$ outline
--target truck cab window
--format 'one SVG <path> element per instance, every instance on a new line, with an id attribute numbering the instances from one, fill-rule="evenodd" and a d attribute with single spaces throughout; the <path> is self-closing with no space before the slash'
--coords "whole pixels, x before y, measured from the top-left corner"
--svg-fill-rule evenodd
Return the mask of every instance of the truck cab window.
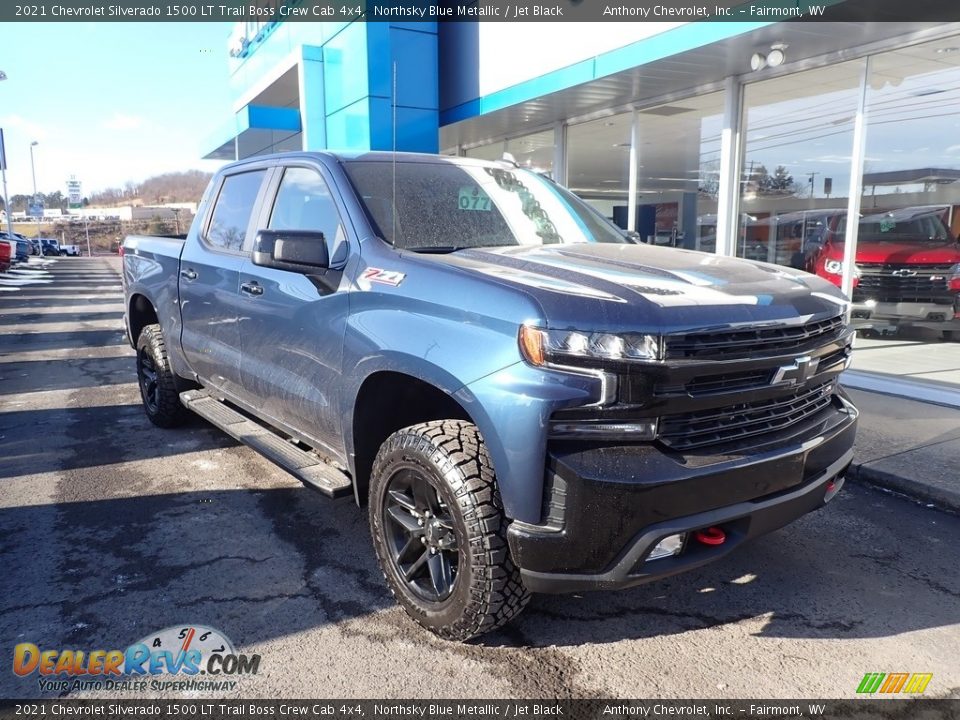
<path id="1" fill-rule="evenodd" d="M 269 228 L 277 230 L 307 230 L 323 232 L 331 248 L 344 235 L 337 210 L 326 183 L 320 174 L 310 168 L 290 167 L 285 170 L 270 217 Z"/>
<path id="2" fill-rule="evenodd" d="M 224 181 L 216 202 L 206 237 L 207 242 L 215 247 L 233 251 L 241 251 L 251 216 L 265 171 L 260 170 L 227 176 Z"/>

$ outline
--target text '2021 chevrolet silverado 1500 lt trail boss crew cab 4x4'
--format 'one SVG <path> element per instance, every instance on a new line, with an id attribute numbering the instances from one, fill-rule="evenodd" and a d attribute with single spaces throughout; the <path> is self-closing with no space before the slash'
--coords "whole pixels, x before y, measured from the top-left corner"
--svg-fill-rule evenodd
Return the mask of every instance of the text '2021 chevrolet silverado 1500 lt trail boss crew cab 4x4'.
<path id="1" fill-rule="evenodd" d="M 212 179 L 186 240 L 130 236 L 123 247 L 126 322 L 147 415 L 159 426 L 173 426 L 191 409 L 328 495 L 352 494 L 368 510 L 375 551 L 392 594 L 416 621 L 444 638 L 466 639 L 498 627 L 522 610 L 531 592 L 562 592 L 623 587 L 693 569 L 824 504 L 838 492 L 851 457 L 858 413 L 837 384 L 852 349 L 844 298 L 830 282 L 796 270 L 683 250 L 636 245 L 577 197 L 541 176 L 504 164 L 445 157 L 370 152 L 365 154 L 297 153 L 257 158 L 228 165 Z"/>

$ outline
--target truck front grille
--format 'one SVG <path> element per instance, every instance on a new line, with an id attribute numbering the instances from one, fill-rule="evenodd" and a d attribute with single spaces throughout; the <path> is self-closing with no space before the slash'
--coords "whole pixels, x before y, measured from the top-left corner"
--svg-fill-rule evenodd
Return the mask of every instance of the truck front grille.
<path id="1" fill-rule="evenodd" d="M 854 291 L 854 302 L 871 299 L 881 302 L 936 302 L 949 303 L 951 299 L 948 290 L 947 281 L 952 269 L 952 265 L 919 265 L 864 263 L 858 263 L 860 274 L 859 282 Z"/>
<path id="2" fill-rule="evenodd" d="M 759 327 L 698 332 L 679 335 L 669 335 L 665 337 L 666 359 L 730 359 L 766 355 L 776 355 L 802 351 L 824 343 L 841 332 L 844 326 L 844 315 L 794 326 Z"/>
<path id="3" fill-rule="evenodd" d="M 833 380 L 781 397 L 762 401 L 742 403 L 684 414 L 662 416 L 660 423 L 660 441 L 671 449 L 685 451 L 732 444 L 743 445 L 742 441 L 748 437 L 759 441 L 761 436 L 781 431 L 812 417 L 830 405 L 834 384 Z"/>

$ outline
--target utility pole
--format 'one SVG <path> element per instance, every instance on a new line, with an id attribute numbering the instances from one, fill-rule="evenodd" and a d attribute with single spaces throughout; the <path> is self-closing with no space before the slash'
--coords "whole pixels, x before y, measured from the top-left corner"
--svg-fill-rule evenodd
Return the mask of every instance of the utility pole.
<path id="1" fill-rule="evenodd" d="M 33 148 L 39 144 L 37 141 L 32 141 L 30 146 L 31 168 L 33 187 L 33 202 L 36 207 L 37 201 L 37 191 L 35 171 L 34 155 Z M 44 254 L 42 240 L 40 234 L 40 224 L 41 218 L 37 215 L 37 221 L 36 238 L 38 242 L 40 255 L 42 258 Z"/>

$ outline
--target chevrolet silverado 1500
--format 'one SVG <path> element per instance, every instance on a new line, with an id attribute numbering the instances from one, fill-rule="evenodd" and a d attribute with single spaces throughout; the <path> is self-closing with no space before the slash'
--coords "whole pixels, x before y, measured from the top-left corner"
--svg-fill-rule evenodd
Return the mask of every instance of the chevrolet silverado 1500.
<path id="1" fill-rule="evenodd" d="M 589 206 L 548 179 L 508 164 L 447 157 L 370 152 L 365 154 L 299 153 L 260 157 L 228 165 L 213 178 L 186 239 L 130 236 L 124 242 L 125 318 L 146 414 L 159 427 L 175 426 L 192 410 L 329 496 L 351 494 L 368 512 L 375 553 L 394 597 L 417 622 L 444 638 L 463 640 L 501 626 L 522 610 L 531 592 L 563 592 L 624 587 L 696 568 L 823 505 L 839 491 L 851 456 L 858 413 L 837 382 L 852 352 L 847 303 L 834 284 L 799 270 L 677 249 L 637 245 Z"/>

